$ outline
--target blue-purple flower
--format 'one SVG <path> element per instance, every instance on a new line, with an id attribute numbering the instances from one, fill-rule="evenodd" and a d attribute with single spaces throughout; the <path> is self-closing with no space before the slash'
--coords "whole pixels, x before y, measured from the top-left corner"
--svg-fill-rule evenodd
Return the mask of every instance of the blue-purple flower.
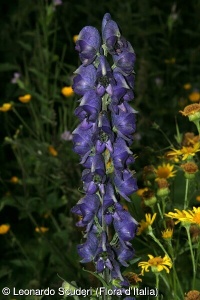
<path id="1" fill-rule="evenodd" d="M 89 26 L 85 26 L 80 32 L 78 36 L 78 40 L 76 41 L 76 45 L 75 49 L 79 52 L 79 56 L 82 63 L 86 66 L 92 63 L 96 57 L 97 54 L 99 50 L 101 44 L 101 40 L 100 35 L 98 31 L 95 27 Z"/>
<path id="2" fill-rule="evenodd" d="M 76 46 L 82 65 L 74 72 L 73 87 L 74 92 L 81 96 L 78 107 L 76 108 L 75 113 L 79 120 L 79 124 L 73 132 L 74 151 L 80 156 L 80 163 L 83 168 L 82 174 L 83 190 L 85 194 L 71 210 L 81 218 L 76 225 L 85 229 L 85 242 L 78 246 L 78 252 L 84 264 L 93 261 L 97 273 L 103 273 L 107 270 L 110 280 L 107 284 L 111 284 L 113 279 L 119 280 L 121 286 L 128 286 L 128 281 L 122 276 L 120 266 L 128 267 L 128 262 L 133 258 L 135 253 L 131 241 L 135 236 L 137 228 L 137 221 L 123 207 L 120 201 L 121 196 L 128 201 L 131 194 L 137 190 L 137 182 L 133 172 L 129 168 L 135 161 L 133 154 L 129 147 L 133 141 L 133 137 L 136 127 L 136 112 L 130 104 L 134 97 L 133 89 L 135 77 L 134 72 L 135 54 L 131 45 L 122 35 L 116 22 L 112 20 L 111 16 L 108 12 L 104 17 L 102 23 L 102 42 L 98 30 L 91 26 L 84 27 L 79 34 Z"/>

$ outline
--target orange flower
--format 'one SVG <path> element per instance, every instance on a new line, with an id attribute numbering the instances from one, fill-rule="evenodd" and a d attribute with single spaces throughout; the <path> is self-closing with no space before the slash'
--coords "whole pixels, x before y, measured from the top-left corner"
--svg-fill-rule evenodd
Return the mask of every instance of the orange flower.
<path id="1" fill-rule="evenodd" d="M 74 93 L 74 92 L 71 86 L 65 86 L 67 87 L 63 87 L 61 90 L 62 95 L 66 97 L 69 97 L 73 95 Z"/>
<path id="2" fill-rule="evenodd" d="M 200 100 L 200 93 L 197 91 L 193 91 L 193 92 L 188 95 L 190 96 L 188 96 L 190 101 L 193 102 L 199 102 Z"/>
<path id="3" fill-rule="evenodd" d="M 6 224 L 2 224 L 1 226 L 0 224 L 0 234 L 2 235 L 7 233 L 10 229 L 10 225 Z"/>
<path id="4" fill-rule="evenodd" d="M 30 94 L 26 94 L 26 95 L 18 97 L 18 100 L 23 103 L 27 103 L 30 102 L 31 98 L 32 98 Z"/>
<path id="5" fill-rule="evenodd" d="M 13 104 L 8 103 L 5 103 L 0 107 L 0 111 L 5 112 L 9 111 L 11 109 L 12 105 Z"/>
<path id="6" fill-rule="evenodd" d="M 54 156 L 54 157 L 58 155 L 58 153 L 54 147 L 50 145 L 48 148 L 49 153 L 53 156 Z"/>

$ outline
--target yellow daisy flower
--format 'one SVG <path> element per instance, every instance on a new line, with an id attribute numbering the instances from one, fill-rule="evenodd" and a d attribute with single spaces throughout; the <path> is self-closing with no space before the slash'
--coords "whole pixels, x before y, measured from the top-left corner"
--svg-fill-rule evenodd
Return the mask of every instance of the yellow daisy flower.
<path id="1" fill-rule="evenodd" d="M 19 182 L 19 178 L 16 176 L 12 176 L 10 180 L 10 182 L 15 184 Z"/>
<path id="2" fill-rule="evenodd" d="M 71 86 L 65 86 L 67 87 L 63 87 L 61 90 L 62 95 L 66 97 L 69 97 L 73 95 L 74 93 L 74 92 Z"/>
<path id="3" fill-rule="evenodd" d="M 5 112 L 9 111 L 12 107 L 12 104 L 8 103 L 4 103 L 0 108 L 0 111 Z"/>
<path id="4" fill-rule="evenodd" d="M 186 83 L 183 85 L 183 89 L 188 90 L 192 88 L 190 87 L 192 87 L 190 83 Z"/>
<path id="5" fill-rule="evenodd" d="M 50 145 L 48 148 L 49 153 L 53 156 L 54 156 L 54 157 L 58 155 L 58 153 L 54 147 Z"/>
<path id="6" fill-rule="evenodd" d="M 152 217 L 151 214 L 145 214 L 145 219 L 147 220 L 141 220 L 143 221 L 139 222 L 139 226 L 138 228 L 137 235 L 140 235 L 141 234 L 148 229 L 148 227 L 152 225 L 156 217 L 156 213 L 154 213 Z"/>
<path id="7" fill-rule="evenodd" d="M 199 195 L 197 196 L 196 197 L 196 201 L 200 202 L 200 195 Z"/>
<path id="8" fill-rule="evenodd" d="M 155 173 L 157 178 L 155 179 L 157 180 L 162 178 L 167 179 L 175 176 L 176 171 L 174 169 L 173 171 L 174 167 L 175 166 L 168 164 L 170 163 L 163 163 L 163 164 L 158 166 L 156 170 L 155 168 Z"/>
<path id="9" fill-rule="evenodd" d="M 200 100 L 200 93 L 197 91 L 193 91 L 193 92 L 188 95 L 190 96 L 188 96 L 190 101 L 193 102 L 199 102 Z"/>
<path id="10" fill-rule="evenodd" d="M 182 160 L 186 160 L 191 158 L 191 157 L 195 156 L 196 153 L 200 151 L 200 143 L 198 143 L 200 142 L 196 143 L 192 146 L 188 147 L 183 146 L 180 150 L 180 152 L 182 156 Z"/>
<path id="11" fill-rule="evenodd" d="M 193 210 L 183 210 L 181 211 L 177 209 L 173 209 L 176 211 L 175 213 L 171 212 L 167 213 L 169 214 L 164 214 L 167 216 L 174 219 L 176 219 L 178 220 L 174 223 L 176 224 L 180 222 L 188 223 L 192 224 L 196 224 L 200 226 L 200 207 L 196 208 L 197 207 L 193 207 Z"/>
<path id="12" fill-rule="evenodd" d="M 173 229 L 167 228 L 166 230 L 162 231 L 162 238 L 165 239 L 171 239 L 173 234 Z"/>
<path id="13" fill-rule="evenodd" d="M 27 103 L 30 102 L 30 101 L 32 97 L 30 94 L 26 94 L 26 95 L 18 97 L 18 100 L 23 103 Z"/>
<path id="14" fill-rule="evenodd" d="M 191 146 L 184 146 L 180 149 L 172 149 L 172 151 L 170 151 L 170 155 L 171 157 L 174 156 L 182 156 L 182 160 L 185 160 L 190 159 L 194 156 L 195 156 L 196 153 L 200 151 L 200 143 L 198 142 L 193 145 Z"/>
<path id="15" fill-rule="evenodd" d="M 44 227 L 36 227 L 35 230 L 35 232 L 40 233 L 44 233 L 50 230 L 48 229 L 50 228 Z"/>
<path id="16" fill-rule="evenodd" d="M 8 224 L 4 224 L 0 225 L 0 234 L 2 235 L 7 233 L 10 229 L 10 225 Z"/>
<path id="17" fill-rule="evenodd" d="M 142 268 L 142 270 L 141 274 L 144 275 L 144 271 L 147 272 L 149 272 L 149 268 L 151 267 L 151 271 L 155 273 L 160 272 L 164 270 L 166 270 L 166 271 L 168 274 L 170 270 L 169 270 L 172 266 L 172 262 L 170 258 L 166 255 L 162 258 L 160 257 L 162 256 L 157 257 L 153 257 L 153 256 L 149 254 L 149 256 L 148 254 L 149 260 L 146 262 L 141 262 L 137 265 Z"/>

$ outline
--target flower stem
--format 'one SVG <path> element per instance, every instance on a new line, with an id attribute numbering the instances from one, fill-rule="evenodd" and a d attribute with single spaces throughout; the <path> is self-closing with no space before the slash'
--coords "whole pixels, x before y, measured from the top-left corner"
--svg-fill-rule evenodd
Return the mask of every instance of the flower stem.
<path id="1" fill-rule="evenodd" d="M 155 273 L 156 279 L 156 285 L 157 293 L 158 293 L 155 299 L 159 300 L 159 274 L 157 273 Z"/>
<path id="2" fill-rule="evenodd" d="M 149 232 L 148 235 L 150 235 L 152 238 L 159 246 L 168 257 L 169 257 L 169 255 L 163 246 L 160 242 L 155 236 L 153 233 L 154 232 Z"/>
<path id="3" fill-rule="evenodd" d="M 194 254 L 192 245 L 190 233 L 189 228 L 189 226 L 187 226 L 185 227 L 187 234 L 188 240 L 190 249 L 192 262 L 193 270 L 193 278 L 192 285 L 192 289 L 194 289 L 195 282 L 196 276 L 196 268 Z"/>
<path id="4" fill-rule="evenodd" d="M 160 205 L 161 204 L 157 202 L 158 211 L 159 211 L 161 218 L 162 219 L 163 219 L 163 215 Z"/>
<path id="5" fill-rule="evenodd" d="M 189 180 L 187 177 L 186 180 L 185 192 L 184 205 L 184 209 L 187 209 L 188 205 L 188 194 Z"/>

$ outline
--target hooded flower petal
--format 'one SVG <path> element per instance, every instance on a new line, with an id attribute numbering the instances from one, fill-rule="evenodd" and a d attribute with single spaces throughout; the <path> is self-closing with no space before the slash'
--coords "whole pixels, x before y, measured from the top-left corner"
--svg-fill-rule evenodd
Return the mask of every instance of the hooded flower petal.
<path id="1" fill-rule="evenodd" d="M 114 179 L 114 183 L 120 195 L 126 199 L 127 201 L 131 201 L 130 200 L 127 196 L 131 195 L 134 192 L 138 189 L 137 184 L 136 178 L 133 177 L 132 173 L 128 170 L 125 169 L 123 172 L 121 171 L 116 170 L 115 173 Z"/>
<path id="2" fill-rule="evenodd" d="M 94 122 L 97 120 L 101 107 L 101 99 L 96 93 L 94 90 L 90 90 L 86 92 L 81 100 L 80 105 L 75 111 L 75 115 L 82 121 L 86 118 L 89 121 Z"/>
<path id="3" fill-rule="evenodd" d="M 75 93 L 79 94 L 80 95 L 84 95 L 85 92 L 95 88 L 96 76 L 96 68 L 92 65 L 85 66 L 81 65 L 74 73 L 77 75 L 74 78 L 72 87 Z"/>
<path id="4" fill-rule="evenodd" d="M 119 238 L 123 241 L 129 241 L 134 238 L 137 228 L 137 221 L 132 217 L 128 211 L 124 210 L 120 203 L 116 203 L 115 206 L 115 211 L 113 215 L 113 223 L 115 230 L 118 234 Z"/>
<path id="5" fill-rule="evenodd" d="M 81 258 L 82 258 L 81 262 L 84 263 L 85 263 L 89 262 L 93 260 L 98 247 L 98 239 L 96 235 L 92 232 L 89 232 L 87 236 L 87 241 L 83 244 L 78 245 L 78 253 Z"/>
<path id="6" fill-rule="evenodd" d="M 79 52 L 79 56 L 82 63 L 86 66 L 92 63 L 95 59 L 100 47 L 101 41 L 100 35 L 98 31 L 95 27 L 89 26 L 85 26 L 80 32 L 78 36 L 78 41 L 77 39 L 75 49 Z"/>

